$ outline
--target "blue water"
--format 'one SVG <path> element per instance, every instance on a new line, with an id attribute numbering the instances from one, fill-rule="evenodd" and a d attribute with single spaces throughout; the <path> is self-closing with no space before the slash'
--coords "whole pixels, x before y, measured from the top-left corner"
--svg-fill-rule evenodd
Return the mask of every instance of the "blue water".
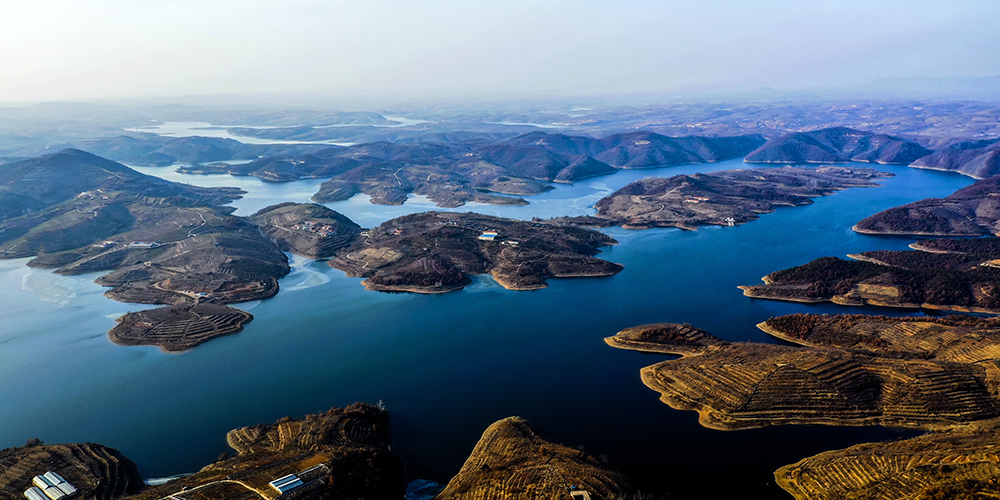
<path id="1" fill-rule="evenodd" d="M 783 427 L 733 433 L 700 428 L 696 413 L 671 410 L 639 382 L 639 369 L 665 357 L 612 349 L 601 340 L 625 327 L 652 322 L 688 322 L 728 340 L 773 341 L 753 326 L 771 316 L 801 312 L 888 312 L 882 309 L 788 303 L 746 299 L 736 285 L 757 284 L 762 275 L 820 257 L 880 249 L 905 249 L 912 239 L 860 236 L 849 229 L 856 221 L 877 211 L 928 196 L 944 196 L 973 182 L 956 174 L 879 165 L 896 174 L 880 187 L 845 190 L 804 207 L 784 208 L 744 226 L 702 228 L 694 232 L 664 229 L 642 231 L 608 230 L 621 244 L 607 249 L 601 257 L 625 265 L 624 272 L 609 278 L 551 280 L 549 288 L 530 292 L 507 291 L 485 277 L 464 290 L 442 295 L 386 294 L 365 291 L 359 281 L 321 263 L 294 257 L 292 274 L 281 281 L 282 290 L 274 299 L 241 305 L 256 316 L 243 333 L 211 341 L 185 354 L 166 355 L 154 348 L 114 346 L 105 337 L 116 316 L 145 306 L 111 302 L 92 281 L 98 275 L 65 277 L 23 266 L 26 259 L 0 262 L 0 447 L 20 445 L 33 436 L 52 443 L 90 441 L 116 447 L 138 463 L 146 478 L 196 471 L 227 449 L 224 435 L 231 428 L 315 412 L 357 401 L 384 401 L 393 416 L 395 450 L 406 460 L 408 476 L 445 482 L 457 471 L 484 429 L 495 420 L 515 414 L 526 418 L 554 440 L 602 456 L 638 479 L 693 498 L 788 498 L 771 483 L 773 469 L 821 451 L 909 434 L 878 428 Z M 534 198 L 527 207 L 476 206 L 459 209 L 523 218 L 590 213 L 593 201 L 632 180 L 648 176 L 745 167 L 740 161 L 648 171 L 628 171 L 559 188 Z M 252 193 L 234 204 L 242 215 L 287 198 L 305 202 L 319 181 L 278 185 L 249 178 L 182 176 L 162 167 L 142 170 L 203 185 L 238 185 Z M 433 205 L 417 197 L 401 207 L 375 206 L 360 197 L 328 205 L 367 226 Z"/>

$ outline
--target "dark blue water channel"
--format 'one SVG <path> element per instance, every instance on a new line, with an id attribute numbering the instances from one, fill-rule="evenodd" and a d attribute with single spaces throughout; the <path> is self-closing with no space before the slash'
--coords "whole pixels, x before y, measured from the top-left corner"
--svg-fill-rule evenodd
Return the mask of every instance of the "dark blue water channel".
<path id="1" fill-rule="evenodd" d="M 703 228 L 693 232 L 665 229 L 641 231 L 609 230 L 621 244 L 607 249 L 601 257 L 625 265 L 623 273 L 609 278 L 552 280 L 549 288 L 528 292 L 507 291 L 484 277 L 465 290 L 437 296 L 367 292 L 358 282 L 319 262 L 294 258 L 294 272 L 282 281 L 282 291 L 273 299 L 245 305 L 257 318 L 241 334 L 215 340 L 181 355 L 166 355 L 153 348 L 115 346 L 105 336 L 117 315 L 144 307 L 106 300 L 91 276 L 65 277 L 23 266 L 26 260 L 0 262 L 0 447 L 16 446 L 35 436 L 49 443 L 90 441 L 121 449 L 148 478 L 195 471 L 227 449 L 224 436 L 232 428 L 300 416 L 357 401 L 383 401 L 393 416 L 395 450 L 405 458 L 408 476 L 445 482 L 457 471 L 484 429 L 492 422 L 510 415 L 524 416 L 554 440 L 599 455 L 640 480 L 690 498 L 788 498 L 772 484 L 775 468 L 828 449 L 913 434 L 888 429 L 796 426 L 729 432 L 700 428 L 696 413 L 671 410 L 640 382 L 638 369 L 666 358 L 608 348 L 601 339 L 629 326 L 655 322 L 687 322 L 728 340 L 775 342 L 753 326 L 771 316 L 802 312 L 908 313 L 912 312 L 753 300 L 743 297 L 736 285 L 757 284 L 763 275 L 820 257 L 880 249 L 905 249 L 912 239 L 863 236 L 849 230 L 856 221 L 880 210 L 929 196 L 945 196 L 973 181 L 956 174 L 879 165 L 897 175 L 876 188 L 845 190 L 804 207 L 781 209 L 745 226 Z M 527 207 L 475 206 L 474 210 L 522 218 L 587 213 L 595 200 L 631 180 L 647 176 L 747 167 L 741 161 L 620 174 L 565 186 L 534 198 Z M 180 176 L 166 169 L 143 170 L 194 183 L 240 185 L 252 194 L 237 204 L 242 215 L 285 198 L 304 202 L 317 184 L 269 184 L 246 178 Z M 360 198 L 329 205 L 368 226 L 401 214 L 431 208 L 419 198 L 401 207 L 377 207 Z"/>

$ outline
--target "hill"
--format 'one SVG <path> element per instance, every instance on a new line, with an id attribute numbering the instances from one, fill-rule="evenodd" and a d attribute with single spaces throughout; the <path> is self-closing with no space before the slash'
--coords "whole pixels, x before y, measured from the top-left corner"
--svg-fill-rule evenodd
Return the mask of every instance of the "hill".
<path id="1" fill-rule="evenodd" d="M 397 218 L 362 233 L 353 243 L 337 252 L 329 262 L 331 266 L 344 271 L 349 275 L 368 278 L 362 282 L 366 288 L 381 291 L 404 291 L 424 293 L 439 293 L 457 290 L 471 283 L 468 275 L 489 273 L 504 287 L 516 290 L 530 290 L 547 287 L 546 279 L 553 277 L 590 277 L 615 275 L 624 267 L 594 257 L 600 247 L 618 243 L 602 233 L 582 228 L 516 220 L 471 213 L 426 212 Z"/>
<path id="2" fill-rule="evenodd" d="M 646 168 L 719 161 L 740 157 L 764 142 L 760 136 L 718 137 L 669 137 L 649 132 L 618 134 L 599 139 L 589 137 L 535 132 L 503 140 L 475 140 L 453 143 L 401 143 L 379 142 L 358 144 L 344 148 L 333 147 L 298 156 L 284 155 L 266 157 L 244 164 L 235 165 L 225 164 L 195 165 L 180 170 L 192 173 L 225 173 L 254 176 L 273 181 L 287 181 L 302 178 L 330 178 L 312 199 L 321 202 L 344 200 L 358 193 L 371 194 L 373 204 L 402 204 L 410 193 L 426 196 L 443 207 L 456 207 L 470 201 L 499 204 L 526 203 L 523 199 L 499 195 L 532 195 L 551 189 L 549 182 L 572 182 L 591 177 L 611 174 L 622 168 Z"/>
<path id="3" fill-rule="evenodd" d="M 487 428 L 459 472 L 435 498 L 439 500 L 481 500 L 505 498 L 521 499 L 570 498 L 572 491 L 585 491 L 595 500 L 616 498 L 631 492 L 631 483 L 626 477 L 582 451 L 549 442 L 542 438 L 529 422 L 519 417 L 510 417 L 496 422 Z"/>
<path id="4" fill-rule="evenodd" d="M 830 163 L 859 162 L 898 164 L 909 164 L 915 160 L 933 152 L 915 142 L 901 138 L 843 127 L 835 127 L 785 135 L 769 141 L 762 146 L 746 155 L 744 160 L 749 163 Z"/>
<path id="5" fill-rule="evenodd" d="M 977 182 L 959 190 L 944 198 L 930 198 L 885 210 L 862 220 L 853 227 L 854 231 L 865 234 L 940 236 L 979 236 L 1000 233 L 1000 207 L 997 203 L 1000 198 L 1000 176 L 994 176 Z"/>
<path id="6" fill-rule="evenodd" d="M 979 179 L 983 179 L 1000 174 L 1000 138 L 991 140 L 967 141 L 956 143 L 934 153 L 916 160 L 910 165 L 915 167 L 942 170 L 955 171 Z"/>

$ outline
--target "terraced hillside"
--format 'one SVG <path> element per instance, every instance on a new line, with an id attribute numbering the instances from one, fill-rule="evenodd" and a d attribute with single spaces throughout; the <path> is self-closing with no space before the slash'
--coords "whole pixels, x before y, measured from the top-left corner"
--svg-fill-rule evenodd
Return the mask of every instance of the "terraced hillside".
<path id="1" fill-rule="evenodd" d="M 109 331 L 109 338 L 118 345 L 147 345 L 158 346 L 165 352 L 183 352 L 214 338 L 237 333 L 243 329 L 243 325 L 254 319 L 251 314 L 235 308 L 213 303 L 197 303 L 191 306 L 159 308 L 126 314 L 117 320 L 117 325 Z"/>
<path id="2" fill-rule="evenodd" d="M 345 409 L 335 408 L 323 414 L 311 414 L 300 420 L 283 419 L 273 424 L 239 428 L 231 431 L 227 435 L 228 444 L 241 455 L 265 452 L 280 452 L 289 448 L 304 450 L 322 449 L 326 447 L 361 446 L 388 447 L 391 443 L 391 427 L 388 413 L 368 405 L 352 405 Z"/>
<path id="3" fill-rule="evenodd" d="M 830 347 L 887 358 L 936 360 L 964 364 L 979 364 L 989 371 L 995 371 L 991 361 L 1000 359 L 1000 319 L 953 315 L 942 317 L 895 317 L 860 315 L 828 315 L 796 314 L 772 318 L 757 326 L 764 331 L 778 338 L 805 346 L 821 348 Z"/>
<path id="4" fill-rule="evenodd" d="M 663 362 L 641 369 L 643 383 L 661 394 L 661 400 L 675 409 L 698 411 L 703 426 L 720 429 L 739 429 L 781 424 L 881 425 L 923 428 L 941 428 L 1000 415 L 996 390 L 1000 374 L 993 363 L 989 369 L 981 365 L 931 359 L 898 359 L 833 347 L 795 347 L 750 343 L 729 344 L 709 336 L 697 343 L 688 339 L 678 342 L 670 335 L 659 339 L 646 337 L 645 342 L 663 344 L 662 351 L 680 354 L 683 358 Z M 607 342 L 615 346 L 630 347 L 613 338 Z"/>
<path id="5" fill-rule="evenodd" d="M 236 333 L 251 316 L 222 305 L 271 297 L 278 292 L 278 279 L 289 273 L 288 258 L 253 222 L 231 215 L 232 208 L 220 206 L 241 196 L 244 191 L 234 188 L 199 188 L 144 175 L 120 164 L 79 151 L 67 150 L 55 154 L 0 166 L 0 205 L 13 209 L 0 212 L 0 258 L 35 257 L 28 265 L 55 269 L 57 273 L 74 274 L 110 271 L 95 281 L 111 288 L 105 295 L 122 302 L 169 305 L 169 310 L 126 315 L 110 336 L 125 345 L 156 344 L 169 351 L 184 350 L 219 335 Z M 211 312 L 194 308 L 203 303 L 212 303 Z"/>
<path id="6" fill-rule="evenodd" d="M 958 500 L 988 499 L 1000 497 L 1000 435 L 997 431 L 998 421 L 992 421 L 961 430 L 934 433 L 905 440 L 863 444 L 845 449 L 825 452 L 781 468 L 775 472 L 776 482 L 797 500 L 892 500 L 903 499 Z"/>
<path id="7" fill-rule="evenodd" d="M 24 491 L 31 486 L 32 478 L 50 471 L 57 473 L 80 491 L 79 499 L 110 500 L 138 492 L 145 486 L 135 464 L 116 450 L 92 443 L 56 445 L 30 444 L 25 446 L 0 450 L 0 500 L 23 500 Z"/>
<path id="8" fill-rule="evenodd" d="M 859 162 L 908 164 L 933 152 L 913 141 L 897 137 L 842 127 L 834 127 L 804 132 L 791 133 L 771 140 L 746 156 L 745 161 L 749 163 L 804 163 Z"/>
<path id="9" fill-rule="evenodd" d="M 155 500 L 175 495 L 190 500 L 242 499 L 253 500 L 297 499 L 302 500 L 337 499 L 369 499 L 374 500 L 402 498 L 405 488 L 402 462 L 391 450 L 391 434 L 389 414 L 379 407 L 358 403 L 295 420 L 286 417 L 276 423 L 236 429 L 227 433 L 227 441 L 239 454 L 207 466 L 197 473 L 148 489 L 141 494 L 130 498 L 134 500 Z M 289 474 L 295 474 L 302 482 L 302 486 L 281 495 L 268 483 Z"/>
<path id="10" fill-rule="evenodd" d="M 762 279 L 763 285 L 739 286 L 747 297 L 812 303 L 827 301 L 842 305 L 867 305 L 892 307 L 933 309 L 965 312 L 1000 313 L 1000 268 L 990 255 L 958 254 L 935 251 L 875 251 L 850 256 L 857 260 L 848 261 L 832 257 L 823 257 L 803 265 L 771 273 Z"/>
<path id="11" fill-rule="evenodd" d="M 435 500 L 477 500 L 570 498 L 571 490 L 585 490 L 593 499 L 608 499 L 630 492 L 631 486 L 627 478 L 582 451 L 545 441 L 527 421 L 518 417 L 509 417 L 493 424 L 487 429 L 458 473 Z"/>

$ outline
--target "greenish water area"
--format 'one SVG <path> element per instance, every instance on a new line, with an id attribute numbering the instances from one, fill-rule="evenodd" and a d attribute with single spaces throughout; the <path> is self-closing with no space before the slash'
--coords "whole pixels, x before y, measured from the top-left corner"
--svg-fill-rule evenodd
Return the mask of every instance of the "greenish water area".
<path id="1" fill-rule="evenodd" d="M 405 459 L 408 476 L 446 482 L 459 468 L 488 424 L 513 414 L 526 418 L 553 440 L 602 456 L 635 478 L 687 498 L 788 498 L 771 479 L 774 469 L 828 449 L 916 434 L 892 429 L 792 426 L 729 432 L 700 428 L 696 413 L 672 410 L 640 382 L 639 369 L 667 358 L 609 348 L 602 340 L 623 328 L 652 322 L 687 322 L 730 341 L 776 342 L 754 326 L 770 317 L 798 312 L 920 314 L 910 311 L 755 300 L 743 297 L 738 285 L 757 284 L 765 274 L 822 257 L 880 249 L 906 249 L 912 238 L 860 236 L 849 229 L 859 220 L 878 211 L 926 197 L 943 197 L 974 181 L 956 174 L 891 166 L 875 166 L 897 175 L 880 181 L 883 187 L 847 189 L 803 207 L 782 208 L 744 226 L 635 231 L 609 229 L 620 244 L 606 249 L 600 257 L 625 265 L 624 272 L 609 278 L 551 279 L 549 288 L 528 292 L 508 291 L 484 276 L 462 291 L 438 295 L 373 293 L 324 263 L 293 256 L 293 272 L 281 281 L 282 292 L 270 300 L 239 305 L 256 316 L 242 333 L 211 341 L 187 353 L 170 355 L 153 348 L 114 346 L 105 335 L 118 315 L 147 306 L 117 303 L 102 296 L 94 275 L 67 277 L 24 266 L 27 259 L 0 262 L 0 447 L 16 446 L 35 436 L 47 442 L 95 442 L 118 448 L 138 463 L 145 478 L 195 471 L 227 450 L 224 433 L 233 428 L 316 412 L 358 401 L 383 401 L 393 417 L 394 449 Z M 634 179 L 753 166 L 734 162 L 626 172 L 576 183 L 528 199 L 532 205 L 510 207 L 478 206 L 457 209 L 521 218 L 591 213 L 594 201 Z M 251 192 L 235 204 L 240 216 L 279 201 L 307 201 L 321 181 L 273 184 L 246 177 L 180 175 L 167 168 L 142 168 L 144 172 L 202 185 L 237 185 Z M 400 207 L 374 206 L 362 196 L 327 205 L 368 227 L 399 215 L 434 208 L 419 196 Z"/>

